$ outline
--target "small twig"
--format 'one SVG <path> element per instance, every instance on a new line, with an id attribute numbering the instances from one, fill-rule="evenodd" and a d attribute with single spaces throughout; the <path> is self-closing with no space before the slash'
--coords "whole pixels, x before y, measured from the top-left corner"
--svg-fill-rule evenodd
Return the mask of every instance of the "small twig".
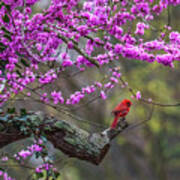
<path id="1" fill-rule="evenodd" d="M 135 123 L 131 125 L 126 129 L 121 133 L 123 133 L 133 129 L 139 127 L 143 125 L 147 122 L 151 120 L 154 110 L 154 106 L 153 104 L 150 112 L 147 118 L 147 119 L 144 120 L 137 123 Z"/>
<path id="2" fill-rule="evenodd" d="M 1 163 L 3 164 L 0 164 L 0 167 L 7 167 L 5 166 L 10 167 L 17 167 L 21 166 L 23 168 L 30 169 L 34 170 L 35 168 L 28 166 L 24 164 L 23 165 L 19 163 L 16 165 L 7 164 L 7 166 L 5 163 Z"/>
<path id="3" fill-rule="evenodd" d="M 106 128 L 106 127 L 98 123 L 93 122 L 86 120 L 83 119 L 73 114 L 71 113 L 73 112 L 70 112 L 69 108 L 68 108 L 61 106 L 60 107 L 56 106 L 53 105 L 47 102 L 45 103 L 40 100 L 36 99 L 31 96 L 31 98 L 37 102 L 41 103 L 50 107 L 54 109 L 58 112 L 63 113 L 63 114 L 68 116 L 74 119 L 75 120 L 79 121 L 83 123 L 91 124 L 96 127 L 100 128 L 104 128 L 102 129 Z M 30 88 L 31 87 L 26 86 L 26 88 L 30 90 L 33 93 L 39 97 L 41 97 L 43 96 L 39 93 Z M 18 82 L 16 82 L 16 83 L 25 88 L 25 85 L 22 84 Z M 28 98 L 28 96 L 22 92 L 21 93 Z M 50 100 L 52 100 L 51 98 Z"/>
<path id="4" fill-rule="evenodd" d="M 171 19 L 170 6 L 167 7 L 168 15 L 167 22 L 167 26 L 170 26 L 171 24 Z"/>
<path id="5" fill-rule="evenodd" d="M 140 101 L 147 104 L 151 104 L 156 106 L 165 107 L 171 107 L 180 106 L 180 103 L 170 104 L 164 104 L 153 101 L 149 101 L 148 99 L 142 98 L 138 100 Z M 131 94 L 135 97 L 136 95 L 133 89 L 128 86 L 128 89 Z M 121 77 L 120 80 L 122 83 L 122 84 L 126 86 L 126 83 L 125 82 Z"/>
<path id="6" fill-rule="evenodd" d="M 86 58 L 86 59 L 97 67 L 99 68 L 99 63 L 93 58 L 89 56 L 84 52 L 74 43 L 73 44 L 73 49 L 75 50 L 81 55 Z M 59 39 L 60 38 L 64 43 L 68 44 L 69 41 L 72 41 L 72 39 L 68 39 L 64 36 L 62 36 L 59 32 L 54 29 L 54 30 L 57 34 Z M 48 31 L 51 30 L 47 28 L 46 30 Z"/>
<path id="7" fill-rule="evenodd" d="M 52 108 L 58 112 L 63 113 L 65 115 L 70 117 L 74 120 L 78 121 L 82 123 L 90 124 L 98 128 L 105 129 L 103 128 L 107 128 L 107 127 L 102 125 L 102 124 L 97 123 L 87 120 L 83 119 L 80 117 L 76 115 L 71 112 L 70 111 L 69 109 L 61 106 L 62 107 L 55 106 L 49 103 L 43 103 L 41 100 L 35 99 L 32 97 L 35 101 L 44 105 L 48 106 Z"/>

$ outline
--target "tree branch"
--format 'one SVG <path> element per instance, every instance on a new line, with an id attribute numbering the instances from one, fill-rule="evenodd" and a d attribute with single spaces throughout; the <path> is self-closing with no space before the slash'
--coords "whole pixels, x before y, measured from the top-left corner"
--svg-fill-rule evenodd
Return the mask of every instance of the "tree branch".
<path id="1" fill-rule="evenodd" d="M 30 137 L 33 132 L 37 136 L 45 133 L 46 138 L 54 145 L 54 147 L 60 150 L 70 157 L 73 157 L 90 162 L 97 165 L 101 162 L 107 153 L 110 147 L 110 142 L 125 129 L 128 127 L 127 122 L 123 119 L 120 120 L 116 129 L 112 129 L 108 128 L 102 132 L 96 133 L 91 134 L 69 122 L 63 120 L 59 120 L 54 117 L 48 116 L 40 112 L 30 112 L 24 115 L 19 115 L 16 113 L 7 114 L 1 113 L 0 118 L 0 148 L 1 148 L 11 143 L 24 138 Z"/>

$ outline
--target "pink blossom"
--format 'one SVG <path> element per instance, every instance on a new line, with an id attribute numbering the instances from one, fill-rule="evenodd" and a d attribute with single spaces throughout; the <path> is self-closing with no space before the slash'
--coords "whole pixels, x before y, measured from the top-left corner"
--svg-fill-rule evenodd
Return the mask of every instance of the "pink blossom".
<path id="1" fill-rule="evenodd" d="M 137 91 L 136 96 L 137 101 L 138 100 L 141 99 L 141 92 L 139 91 Z"/>
<path id="2" fill-rule="evenodd" d="M 101 89 L 100 95 L 103 100 L 105 100 L 107 97 L 104 91 L 102 90 Z"/>
<path id="3" fill-rule="evenodd" d="M 54 91 L 50 93 L 52 94 L 51 95 L 53 99 L 55 105 L 56 104 L 60 103 L 63 104 L 64 102 L 64 97 L 63 99 L 62 94 L 59 90 L 59 92 Z"/>
<path id="4" fill-rule="evenodd" d="M 102 83 L 98 82 L 95 82 L 95 85 L 100 88 L 102 87 Z"/>
<path id="5" fill-rule="evenodd" d="M 136 26 L 136 29 L 135 34 L 142 35 L 144 34 L 144 30 L 149 28 L 149 24 L 148 26 L 147 24 L 138 22 Z"/>
<path id="6" fill-rule="evenodd" d="M 74 63 L 70 60 L 64 60 L 62 64 L 63 68 L 64 67 L 72 66 L 73 64 Z"/>
<path id="7" fill-rule="evenodd" d="M 8 161 L 8 158 L 9 157 L 5 156 L 0 159 L 3 161 Z"/>
<path id="8" fill-rule="evenodd" d="M 31 154 L 33 153 L 28 150 L 20 150 L 22 151 L 18 152 L 18 155 L 24 159 L 28 158 L 26 157 L 33 155 Z"/>

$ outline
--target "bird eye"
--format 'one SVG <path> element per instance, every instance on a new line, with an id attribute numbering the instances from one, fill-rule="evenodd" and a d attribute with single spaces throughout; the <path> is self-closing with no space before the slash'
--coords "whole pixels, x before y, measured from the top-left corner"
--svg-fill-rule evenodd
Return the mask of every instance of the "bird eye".
<path id="1" fill-rule="evenodd" d="M 130 107 L 131 105 L 131 103 L 129 102 L 127 102 L 127 106 Z"/>
<path id="2" fill-rule="evenodd" d="M 117 116 L 119 112 L 115 111 L 114 114 L 116 116 Z"/>

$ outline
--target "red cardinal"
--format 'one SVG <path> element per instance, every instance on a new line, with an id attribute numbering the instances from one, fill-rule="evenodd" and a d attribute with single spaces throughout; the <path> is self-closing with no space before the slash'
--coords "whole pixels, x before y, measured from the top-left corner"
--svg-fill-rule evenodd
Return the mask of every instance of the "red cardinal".
<path id="1" fill-rule="evenodd" d="M 132 104 L 132 102 L 130 100 L 126 99 L 124 99 L 121 103 L 116 106 L 112 112 L 113 113 L 115 117 L 114 116 L 114 120 L 111 125 L 111 128 L 115 128 L 117 126 L 118 120 L 120 117 L 125 117 L 128 113 L 130 109 L 130 107 Z"/>

